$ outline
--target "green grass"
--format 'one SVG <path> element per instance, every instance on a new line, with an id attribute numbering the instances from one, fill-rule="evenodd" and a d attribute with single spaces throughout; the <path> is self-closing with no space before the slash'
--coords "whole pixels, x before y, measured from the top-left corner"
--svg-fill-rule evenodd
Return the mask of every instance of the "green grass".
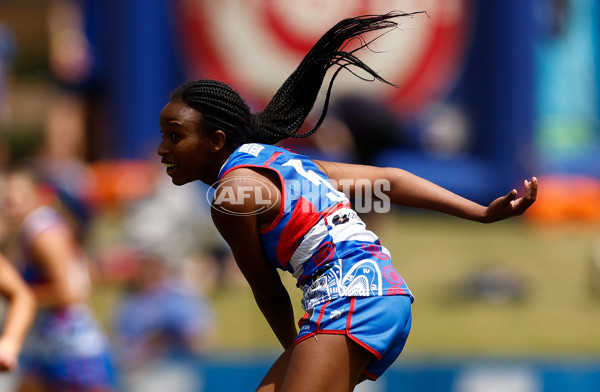
<path id="1" fill-rule="evenodd" d="M 592 292 L 590 271 L 592 248 L 600 239 L 600 227 L 586 225 L 552 226 L 535 225 L 523 219 L 514 219 L 489 225 L 480 224 L 435 214 L 396 212 L 367 218 L 369 227 L 379 235 L 382 242 L 392 253 L 395 266 L 408 283 L 416 298 L 413 308 L 413 329 L 405 350 L 406 354 L 415 356 L 458 355 L 600 355 L 600 294 Z M 216 310 L 219 328 L 216 352 L 266 352 L 279 350 L 279 345 L 255 304 L 248 286 L 218 290 L 210 298 Z M 490 266 L 503 268 L 522 280 L 527 290 L 521 301 L 502 303 L 464 296 L 462 283 L 475 272 Z M 289 275 L 283 275 L 285 284 L 289 287 L 297 318 L 301 317 L 300 292 Z"/>
<path id="2" fill-rule="evenodd" d="M 593 245 L 600 240 L 599 227 L 554 227 L 532 226 L 519 218 L 490 225 L 485 225 L 432 215 L 404 215 L 380 223 L 379 231 L 383 243 L 390 246 L 397 267 L 409 284 L 415 295 L 413 331 L 406 350 L 430 354 L 461 353 L 470 354 L 507 354 L 534 355 L 558 353 L 567 354 L 600 354 L 600 302 L 590 287 L 590 270 Z M 459 288 L 464 278 L 484 266 L 500 267 L 519 277 L 525 284 L 526 294 L 521 301 L 514 303 L 498 303 L 464 297 Z"/>

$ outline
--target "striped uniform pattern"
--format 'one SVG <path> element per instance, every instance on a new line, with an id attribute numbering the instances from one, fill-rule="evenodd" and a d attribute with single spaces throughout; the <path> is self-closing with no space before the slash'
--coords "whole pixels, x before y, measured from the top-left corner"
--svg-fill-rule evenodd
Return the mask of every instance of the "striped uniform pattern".
<path id="1" fill-rule="evenodd" d="M 326 176 L 311 159 L 277 146 L 249 143 L 238 147 L 221 168 L 219 179 L 236 168 L 261 168 L 271 170 L 278 176 L 281 187 L 281 206 L 276 219 L 270 226 L 261 230 L 261 241 L 267 261 L 274 267 L 288 271 L 297 279 L 297 285 L 304 290 L 304 305 L 310 307 L 340 296 L 362 296 L 405 295 L 413 297 L 404 281 L 394 269 L 389 252 L 381 245 L 377 236 L 367 228 L 352 207 L 350 202 L 344 194 L 336 190 Z"/>

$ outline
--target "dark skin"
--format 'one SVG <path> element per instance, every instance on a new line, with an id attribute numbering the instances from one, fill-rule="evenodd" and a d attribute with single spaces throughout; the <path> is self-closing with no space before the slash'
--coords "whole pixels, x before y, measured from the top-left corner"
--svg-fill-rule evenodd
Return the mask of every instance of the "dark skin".
<path id="1" fill-rule="evenodd" d="M 226 190 L 216 184 L 219 170 L 233 151 L 227 144 L 227 136 L 221 129 L 207 136 L 202 129 L 202 114 L 190 108 L 181 101 L 167 103 L 161 112 L 160 119 L 162 141 L 157 151 L 175 185 L 181 185 L 191 181 L 200 180 L 217 188 L 211 211 L 214 224 L 230 246 L 239 267 L 250 285 L 257 304 L 285 351 L 275 362 L 258 387 L 257 391 L 351 391 L 363 379 L 362 370 L 375 357 L 343 335 L 318 334 L 315 339 L 307 339 L 294 346 L 292 344 L 297 335 L 296 324 L 289 296 L 276 270 L 267 263 L 261 244 L 259 230 L 272 224 L 280 209 L 281 185 L 275 173 L 269 169 L 239 168 L 228 172 L 219 182 L 229 184 L 228 192 L 238 193 L 247 184 L 235 180 L 240 177 L 248 181 L 263 184 L 261 198 L 268 201 L 271 207 L 258 213 L 259 207 L 255 198 L 245 198 L 242 204 L 224 198 Z M 493 222 L 522 214 L 535 200 L 537 192 L 537 178 L 524 181 L 524 195 L 520 198 L 514 189 L 505 196 L 499 197 L 488 206 L 482 206 L 401 169 L 385 168 L 320 161 L 314 161 L 327 176 L 341 186 L 343 180 L 388 180 L 391 185 L 386 194 L 394 204 L 432 210 L 483 223 Z M 214 200 L 221 200 L 217 205 Z"/>
<path id="2" fill-rule="evenodd" d="M 259 214 L 235 215 L 224 213 L 215 207 L 211 209 L 212 219 L 218 229 L 230 246 L 240 269 L 252 289 L 257 304 L 283 347 L 287 348 L 291 345 L 297 335 L 291 303 L 287 291 L 283 285 L 277 271 L 268 264 L 264 255 L 259 235 L 259 229 L 268 225 L 273 219 L 279 208 L 275 207 L 264 213 Z M 269 177 L 251 169 L 241 168 L 227 174 L 224 179 L 237 177 L 256 178 L 266 181 Z M 244 214 L 258 209 L 250 197 L 245 204 L 236 204 L 226 203 L 221 205 L 229 211 Z M 234 193 L 240 184 L 233 182 L 232 185 Z M 271 191 L 280 192 L 278 187 L 273 186 Z M 220 187 L 215 198 L 219 198 Z"/>

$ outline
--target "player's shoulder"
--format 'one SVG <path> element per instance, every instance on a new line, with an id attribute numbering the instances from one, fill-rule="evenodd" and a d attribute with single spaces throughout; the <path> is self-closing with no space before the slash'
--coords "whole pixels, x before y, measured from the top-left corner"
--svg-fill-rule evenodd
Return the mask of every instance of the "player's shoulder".
<path id="1" fill-rule="evenodd" d="M 220 180 L 215 190 L 214 196 L 211 202 L 212 209 L 221 213 L 225 213 L 235 215 L 245 215 L 258 214 L 277 202 L 279 195 L 278 188 L 274 183 L 269 173 L 260 168 L 242 166 L 235 168 L 224 175 Z"/>

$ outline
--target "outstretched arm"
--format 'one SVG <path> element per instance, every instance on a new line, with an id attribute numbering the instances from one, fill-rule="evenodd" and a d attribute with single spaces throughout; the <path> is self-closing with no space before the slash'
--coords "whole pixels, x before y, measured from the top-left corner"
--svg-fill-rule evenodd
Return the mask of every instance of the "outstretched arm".
<path id="1" fill-rule="evenodd" d="M 314 162 L 333 180 L 338 184 L 339 191 L 343 189 L 342 184 L 350 184 L 349 191 L 354 192 L 353 184 L 358 180 L 367 180 L 373 183 L 377 180 L 387 180 L 390 185 L 389 190 L 383 192 L 395 204 L 410 207 L 421 208 L 444 213 L 466 219 L 485 223 L 489 223 L 520 215 L 535 202 L 537 194 L 537 180 L 534 176 L 531 180 L 524 180 L 524 192 L 522 197 L 518 197 L 518 191 L 514 189 L 506 195 L 496 199 L 487 206 L 483 206 L 456 194 L 429 181 L 401 169 L 395 168 L 379 168 L 370 166 L 321 161 Z"/>
<path id="2" fill-rule="evenodd" d="M 4 257 L 0 256 L 0 294 L 4 296 L 8 299 L 8 309 L 0 337 L 0 371 L 12 370 L 16 366 L 18 356 L 34 316 L 36 305 L 33 295 L 17 272 L 12 266 Z"/>

